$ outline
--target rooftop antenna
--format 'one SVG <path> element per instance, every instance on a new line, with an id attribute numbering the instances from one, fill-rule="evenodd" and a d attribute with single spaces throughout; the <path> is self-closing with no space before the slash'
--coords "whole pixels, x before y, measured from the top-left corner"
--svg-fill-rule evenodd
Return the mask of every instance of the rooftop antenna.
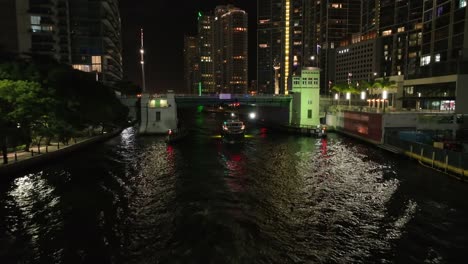
<path id="1" fill-rule="evenodd" d="M 141 60 L 140 60 L 142 71 L 142 93 L 145 93 L 146 91 L 145 77 L 144 64 L 144 41 L 143 32 L 143 28 L 141 28 L 141 45 L 140 50 Z"/>

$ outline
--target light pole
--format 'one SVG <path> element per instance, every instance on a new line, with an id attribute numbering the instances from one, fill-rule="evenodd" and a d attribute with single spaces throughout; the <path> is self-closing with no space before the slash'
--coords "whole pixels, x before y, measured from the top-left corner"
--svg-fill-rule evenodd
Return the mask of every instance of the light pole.
<path id="1" fill-rule="evenodd" d="M 142 93 L 145 93 L 146 91 L 145 77 L 144 64 L 144 43 L 143 34 L 143 30 L 141 27 L 141 40 L 140 57 L 140 61 L 142 72 Z"/>
<path id="2" fill-rule="evenodd" d="M 388 92 L 385 90 L 384 89 L 382 93 L 383 105 L 383 112 L 385 112 L 385 106 L 388 96 Z"/>
<path id="3" fill-rule="evenodd" d="M 273 67 L 275 71 L 275 91 L 275 95 L 278 95 L 279 93 L 279 78 L 278 74 L 280 67 L 280 63 L 275 62 L 273 66 Z"/>

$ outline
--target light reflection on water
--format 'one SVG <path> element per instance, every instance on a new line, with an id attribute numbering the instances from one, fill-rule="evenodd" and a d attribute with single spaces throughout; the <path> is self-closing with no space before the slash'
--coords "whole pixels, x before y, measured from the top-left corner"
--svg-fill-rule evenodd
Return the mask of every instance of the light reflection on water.
<path id="1" fill-rule="evenodd" d="M 324 139 L 275 134 L 264 128 L 250 124 L 248 133 L 253 136 L 240 144 L 223 144 L 220 139 L 211 137 L 217 133 L 219 118 L 197 113 L 194 119 L 194 129 L 187 140 L 174 145 L 165 145 L 163 137 L 136 136 L 133 128 L 126 129 L 120 136 L 94 149 L 79 153 L 63 162 L 23 176 L 3 185 L 0 194 L 0 260 L 28 263 L 269 263 L 449 263 L 465 259 L 461 252 L 468 250 L 468 229 L 465 222 L 468 216 L 468 202 L 458 198 L 467 193 L 468 187 L 407 161 L 334 134 Z"/>

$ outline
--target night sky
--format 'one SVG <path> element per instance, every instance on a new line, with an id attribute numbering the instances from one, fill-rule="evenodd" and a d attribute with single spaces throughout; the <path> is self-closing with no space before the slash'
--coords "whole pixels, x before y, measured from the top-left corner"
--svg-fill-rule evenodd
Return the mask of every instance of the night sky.
<path id="1" fill-rule="evenodd" d="M 120 0 L 120 8 L 122 23 L 123 56 L 124 78 L 141 85 L 141 67 L 139 62 L 140 28 L 144 28 L 145 59 L 146 85 L 148 91 L 162 93 L 170 89 L 177 91 L 184 90 L 183 75 L 183 34 L 196 35 L 197 31 L 197 11 L 208 12 L 213 11 L 217 5 L 232 4 L 248 12 L 249 26 L 249 80 L 256 79 L 256 0 L 136 0 Z"/>

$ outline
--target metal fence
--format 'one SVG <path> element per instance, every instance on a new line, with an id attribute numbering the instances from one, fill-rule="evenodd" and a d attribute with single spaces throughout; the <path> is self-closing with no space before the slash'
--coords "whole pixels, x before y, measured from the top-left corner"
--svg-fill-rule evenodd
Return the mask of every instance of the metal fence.
<path id="1" fill-rule="evenodd" d="M 461 169 L 468 170 L 468 153 L 455 151 L 444 149 L 437 148 L 433 146 L 421 143 L 404 140 L 400 139 L 398 136 L 390 135 L 386 135 L 385 138 L 385 143 L 399 148 L 404 151 L 407 151 L 421 156 L 432 162 L 433 164 L 440 163 L 446 165 L 446 167 L 450 166 Z"/>

